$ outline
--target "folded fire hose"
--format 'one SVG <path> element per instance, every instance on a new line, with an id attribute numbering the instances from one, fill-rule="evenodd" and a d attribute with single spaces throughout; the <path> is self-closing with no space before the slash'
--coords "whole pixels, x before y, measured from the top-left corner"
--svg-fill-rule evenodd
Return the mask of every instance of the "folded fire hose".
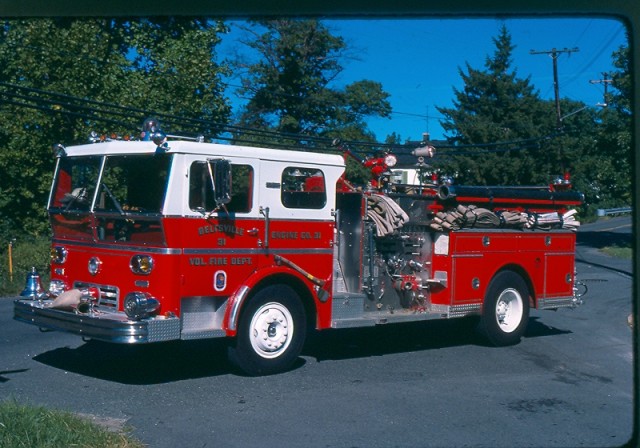
<path id="1" fill-rule="evenodd" d="M 400 206 L 387 196 L 373 194 L 367 197 L 367 215 L 376 225 L 376 236 L 381 237 L 392 233 L 397 229 L 401 227 L 409 220 L 408 216 Z"/>
<path id="2" fill-rule="evenodd" d="M 549 230 L 556 228 L 563 228 L 576 231 L 580 224 L 575 218 L 577 210 L 571 210 L 561 215 L 557 212 L 543 213 L 536 213 L 504 211 L 493 212 L 487 209 L 470 206 L 459 205 L 454 209 L 437 213 L 430 225 L 431 228 L 437 231 L 445 231 L 458 230 L 462 228 L 509 228 Z"/>
<path id="3" fill-rule="evenodd" d="M 581 223 L 575 219 L 576 210 L 571 210 L 561 215 L 557 212 L 542 213 L 520 212 L 506 210 L 494 212 L 490 210 L 472 205 L 460 205 L 445 212 L 437 212 L 429 226 L 435 231 L 451 231 L 466 228 L 506 228 L 547 230 L 561 228 L 568 229 L 575 232 Z M 376 226 L 376 236 L 381 237 L 391 234 L 409 221 L 409 217 L 397 203 L 388 197 L 374 194 L 367 197 L 367 216 Z"/>

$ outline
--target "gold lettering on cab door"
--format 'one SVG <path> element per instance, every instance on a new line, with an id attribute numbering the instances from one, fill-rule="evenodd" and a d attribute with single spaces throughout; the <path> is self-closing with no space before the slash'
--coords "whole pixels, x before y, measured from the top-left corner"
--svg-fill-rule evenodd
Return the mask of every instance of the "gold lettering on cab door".
<path id="1" fill-rule="evenodd" d="M 203 226 L 198 228 L 198 232 L 199 236 L 215 233 L 220 233 L 235 234 L 241 236 L 244 234 L 244 228 L 240 228 L 233 225 L 227 224 L 218 224 L 216 225 L 209 225 Z"/>
<path id="2" fill-rule="evenodd" d="M 271 234 L 271 238 L 274 239 L 298 239 L 298 232 L 292 231 L 293 232 L 285 231 L 272 231 Z"/>
<path id="3" fill-rule="evenodd" d="M 253 259 L 250 257 L 208 257 L 210 258 L 202 257 L 189 257 L 189 265 L 197 267 L 198 266 L 216 266 L 239 265 L 249 265 L 253 264 Z"/>
<path id="4" fill-rule="evenodd" d="M 284 231 L 271 231 L 271 239 L 293 239 L 291 240 L 300 239 L 306 240 L 311 239 L 321 239 L 322 237 L 321 232 L 306 232 Z"/>

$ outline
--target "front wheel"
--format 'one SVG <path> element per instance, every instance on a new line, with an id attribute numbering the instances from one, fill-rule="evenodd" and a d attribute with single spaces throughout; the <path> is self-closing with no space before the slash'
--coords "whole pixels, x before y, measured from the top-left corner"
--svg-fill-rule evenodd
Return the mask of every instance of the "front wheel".
<path id="1" fill-rule="evenodd" d="M 480 325 L 481 331 L 493 345 L 502 346 L 517 344 L 525 332 L 529 317 L 529 290 L 521 276 L 511 271 L 504 271 L 497 274 L 492 280 L 487 288 Z"/>
<path id="2" fill-rule="evenodd" d="M 296 293 L 289 287 L 285 285 L 272 285 L 261 290 L 250 300 L 240 317 L 240 321 L 236 338 L 229 346 L 229 359 L 237 367 L 249 375 L 266 375 L 284 371 L 291 367 L 302 351 L 306 335 L 306 319 L 304 307 Z"/>

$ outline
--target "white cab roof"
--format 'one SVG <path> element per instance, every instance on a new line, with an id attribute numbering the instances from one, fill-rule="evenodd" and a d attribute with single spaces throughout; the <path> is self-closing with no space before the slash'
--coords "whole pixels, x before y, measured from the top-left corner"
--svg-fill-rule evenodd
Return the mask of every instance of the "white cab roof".
<path id="1" fill-rule="evenodd" d="M 229 145 L 210 143 L 202 143 L 176 140 L 168 142 L 169 148 L 168 153 L 194 154 L 212 157 L 243 157 L 264 160 L 335 166 L 345 167 L 343 156 L 335 154 L 330 154 L 307 152 L 302 149 L 300 151 Z M 156 152 L 157 147 L 152 141 L 109 141 L 105 142 L 66 147 L 67 156 L 92 155 L 137 154 L 151 154 Z"/>

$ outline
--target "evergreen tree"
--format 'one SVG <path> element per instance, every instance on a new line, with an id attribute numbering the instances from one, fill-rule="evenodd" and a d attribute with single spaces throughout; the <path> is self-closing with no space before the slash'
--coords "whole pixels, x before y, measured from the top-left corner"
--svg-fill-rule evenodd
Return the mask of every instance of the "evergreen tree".
<path id="1" fill-rule="evenodd" d="M 590 144 L 583 153 L 577 164 L 580 172 L 575 186 L 585 193 L 586 201 L 595 208 L 608 208 L 632 205 L 632 161 L 633 157 L 632 144 L 632 118 L 631 109 L 632 81 L 629 48 L 624 45 L 612 54 L 613 64 L 616 69 L 611 75 L 613 91 L 605 98 L 606 106 L 600 111 Z"/>
<path id="2" fill-rule="evenodd" d="M 536 169 L 536 158 L 551 160 L 556 159 L 543 145 L 541 138 L 553 132 L 555 119 L 551 105 L 541 99 L 528 78 L 520 78 L 515 70 L 511 70 L 511 55 L 514 48 L 508 29 L 504 25 L 500 30 L 498 37 L 493 39 L 495 51 L 492 56 L 486 58 L 484 70 L 476 69 L 466 63 L 466 72 L 458 70 L 465 86 L 460 90 L 454 88 L 454 108 L 437 107 L 438 111 L 445 117 L 442 123 L 449 142 L 457 147 L 450 151 L 441 151 L 440 154 L 445 160 L 442 168 L 455 175 L 459 182 L 469 184 L 506 185 L 547 182 L 548 168 Z M 446 158 L 447 153 L 460 154 Z"/>

